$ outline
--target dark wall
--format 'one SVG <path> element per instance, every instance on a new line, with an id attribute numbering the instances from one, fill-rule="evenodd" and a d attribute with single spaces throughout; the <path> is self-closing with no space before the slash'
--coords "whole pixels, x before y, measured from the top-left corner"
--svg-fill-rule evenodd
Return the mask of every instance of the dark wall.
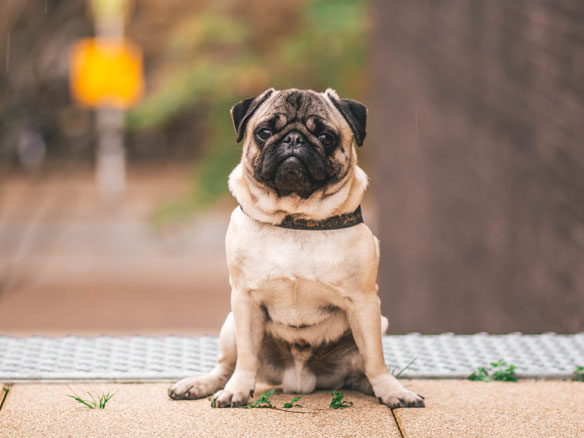
<path id="1" fill-rule="evenodd" d="M 377 0 L 370 9 L 374 24 L 371 59 L 371 136 L 367 144 L 375 150 L 377 166 L 372 185 L 380 204 L 381 271 L 380 284 L 384 313 L 390 317 L 390 332 L 540 332 L 544 331 L 571 332 L 584 330 L 584 1 L 470 1 L 466 0 L 428 1 Z"/>

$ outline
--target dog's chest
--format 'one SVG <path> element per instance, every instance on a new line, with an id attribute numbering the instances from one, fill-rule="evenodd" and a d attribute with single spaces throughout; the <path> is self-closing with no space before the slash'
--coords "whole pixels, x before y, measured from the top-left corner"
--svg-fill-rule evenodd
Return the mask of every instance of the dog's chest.
<path id="1" fill-rule="evenodd" d="M 226 239 L 226 251 L 232 287 L 251 293 L 254 300 L 265 307 L 270 318 L 275 321 L 290 325 L 314 324 L 329 318 L 333 309 L 345 307 L 345 302 L 362 288 L 371 272 L 376 270 L 377 257 L 374 237 L 364 224 L 346 229 L 326 231 L 292 230 L 259 223 L 236 209 L 232 215 Z"/>
<path id="2" fill-rule="evenodd" d="M 283 294 L 289 294 L 290 299 L 302 298 L 307 299 L 316 295 L 327 294 L 341 285 L 353 275 L 352 268 L 359 261 L 350 259 L 351 254 L 350 241 L 344 237 L 351 232 L 344 230 L 322 231 L 292 230 L 259 223 L 242 213 L 237 214 L 237 209 L 232 216 L 226 240 L 227 260 L 231 277 L 241 283 L 241 287 L 250 290 L 268 289 L 281 298 Z"/>
<path id="3" fill-rule="evenodd" d="M 330 242 L 314 241 L 313 236 L 301 236 L 295 239 L 286 236 L 283 238 L 262 240 L 261 244 L 250 246 L 242 257 L 240 266 L 244 283 L 256 302 L 262 304 L 271 320 L 293 326 L 300 326 L 319 322 L 329 317 L 332 306 L 342 306 L 343 294 L 339 287 L 346 279 L 343 267 L 346 259 L 338 252 L 334 251 Z"/>

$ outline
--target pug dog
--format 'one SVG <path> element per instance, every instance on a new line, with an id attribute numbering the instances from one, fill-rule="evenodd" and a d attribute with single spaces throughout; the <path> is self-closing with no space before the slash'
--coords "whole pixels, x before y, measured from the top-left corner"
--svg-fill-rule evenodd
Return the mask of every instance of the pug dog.
<path id="1" fill-rule="evenodd" d="M 254 98 L 246 99 L 232 106 L 231 113 L 238 141 L 244 140 L 241 161 L 229 176 L 228 186 L 239 204 L 232 213 L 226 237 L 226 251 L 231 287 L 231 310 L 220 331 L 220 352 L 217 366 L 207 375 L 186 378 L 169 387 L 169 396 L 174 399 L 196 399 L 210 395 L 215 407 L 237 407 L 247 404 L 258 381 L 282 386 L 284 392 L 309 393 L 317 389 L 349 388 L 373 395 L 388 407 L 424 407 L 423 397 L 405 388 L 389 371 L 383 358 L 382 335 L 387 329 L 387 319 L 381 315 L 376 281 L 379 256 L 379 242 L 362 220 L 360 206 L 368 181 L 366 174 L 358 165 L 355 145 L 362 146 L 366 133 L 367 108 L 354 100 L 342 99 L 331 88 L 322 93 L 309 90 L 290 89 L 278 91 L 271 88 Z"/>

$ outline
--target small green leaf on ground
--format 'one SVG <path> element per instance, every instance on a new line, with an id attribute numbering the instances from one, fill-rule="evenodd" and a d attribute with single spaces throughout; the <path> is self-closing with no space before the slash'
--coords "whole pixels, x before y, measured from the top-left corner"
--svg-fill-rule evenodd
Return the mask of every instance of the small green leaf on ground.
<path id="1" fill-rule="evenodd" d="M 329 406 L 329 407 L 335 409 L 341 409 L 349 407 L 353 405 L 352 401 L 347 401 L 343 400 L 344 396 L 345 395 L 341 392 L 333 391 L 331 392 L 332 398 L 331 402 Z"/>
<path id="2" fill-rule="evenodd" d="M 104 409 L 109 401 L 117 392 L 111 393 L 93 394 L 87 391 L 88 398 L 82 398 L 76 394 L 69 388 L 71 390 L 72 394 L 66 396 L 74 399 L 74 400 L 90 409 Z"/>
<path id="3" fill-rule="evenodd" d="M 262 393 L 257 400 L 243 407 L 248 409 L 253 408 L 274 408 L 270 399 L 273 395 L 275 393 L 275 389 L 272 389 L 266 393 Z"/>
<path id="4" fill-rule="evenodd" d="M 295 402 L 299 401 L 301 397 L 299 396 L 295 396 L 297 397 L 291 398 L 293 399 L 289 402 L 284 403 L 283 408 L 290 409 L 296 407 L 303 407 Z"/>
<path id="5" fill-rule="evenodd" d="M 578 381 L 584 382 L 584 366 L 579 366 L 573 371 L 574 377 L 574 379 Z"/>

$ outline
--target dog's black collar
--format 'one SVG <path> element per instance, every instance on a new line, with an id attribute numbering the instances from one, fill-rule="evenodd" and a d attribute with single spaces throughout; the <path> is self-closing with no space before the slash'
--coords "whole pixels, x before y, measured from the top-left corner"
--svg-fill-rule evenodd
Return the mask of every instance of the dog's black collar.
<path id="1" fill-rule="evenodd" d="M 289 229 L 302 230 L 334 230 L 348 228 L 363 223 L 363 219 L 360 205 L 356 210 L 351 213 L 347 213 L 340 215 L 333 216 L 323 220 L 316 220 L 299 218 L 294 215 L 287 215 L 280 224 L 272 224 L 276 226 Z M 241 210 L 246 214 L 245 210 L 240 206 Z"/>

